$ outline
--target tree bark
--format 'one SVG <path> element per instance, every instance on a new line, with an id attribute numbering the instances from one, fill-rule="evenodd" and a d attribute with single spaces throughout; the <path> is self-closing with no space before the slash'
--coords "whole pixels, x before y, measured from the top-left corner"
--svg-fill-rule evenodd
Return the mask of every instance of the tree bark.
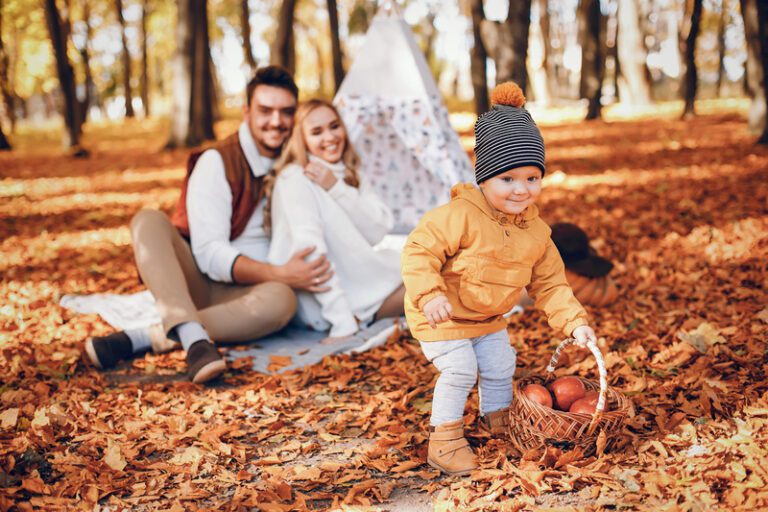
<path id="1" fill-rule="evenodd" d="M 248 4 L 248 0 L 241 0 L 241 19 L 242 45 L 245 63 L 247 64 L 250 69 L 251 75 L 256 71 L 257 65 L 251 43 L 250 11 Z"/>
<path id="2" fill-rule="evenodd" d="M 211 66 L 207 8 L 207 0 L 190 0 L 190 11 L 193 30 L 192 33 L 191 74 L 191 89 L 189 130 L 185 141 L 187 146 L 197 146 L 205 140 L 210 140 L 215 138 L 213 127 L 214 115 L 214 84 Z"/>
<path id="3" fill-rule="evenodd" d="M 598 119 L 601 117 L 601 95 L 605 69 L 604 65 L 605 55 L 603 40 L 602 19 L 599 0 L 581 0 L 578 11 L 579 19 L 580 37 L 582 52 L 580 86 L 580 97 L 588 100 L 588 106 L 586 120 Z"/>
<path id="4" fill-rule="evenodd" d="M 192 29 L 190 16 L 191 0 L 179 0 L 177 4 L 177 22 L 175 35 L 176 47 L 172 61 L 172 92 L 173 104 L 171 116 L 171 134 L 166 147 L 171 148 L 184 146 L 189 129 L 191 88 L 191 77 L 190 73 L 191 67 Z"/>
<path id="5" fill-rule="evenodd" d="M 131 76 L 131 59 L 128 47 L 125 26 L 125 22 L 123 14 L 123 5 L 122 0 L 115 0 L 115 6 L 119 24 L 121 29 L 122 53 L 123 75 L 123 84 L 125 104 L 125 117 L 130 118 L 135 116 L 132 104 L 132 99 L 130 82 Z"/>
<path id="6" fill-rule="evenodd" d="M 768 125 L 766 121 L 766 113 L 768 109 L 766 102 L 767 98 L 763 74 L 763 63 L 762 48 L 763 44 L 761 40 L 758 9 L 756 9 L 761 0 L 740 0 L 742 17 L 743 18 L 747 51 L 747 58 L 745 74 L 745 79 L 747 90 L 751 98 L 751 103 L 748 113 L 748 126 L 751 133 L 761 134 Z"/>
<path id="7" fill-rule="evenodd" d="M 757 9 L 760 45 L 763 88 L 763 96 L 764 102 L 768 101 L 768 6 L 764 0 L 757 0 Z M 768 122 L 764 113 L 763 120 L 763 131 L 757 142 L 762 145 L 768 145 Z M 764 112 L 768 112 L 768 103 L 764 107 Z"/>
<path id="8" fill-rule="evenodd" d="M 691 0 L 690 7 L 690 11 L 687 10 L 680 39 L 682 61 L 685 67 L 685 71 L 683 74 L 682 91 L 685 104 L 682 118 L 689 118 L 695 115 L 695 102 L 697 90 L 698 80 L 697 70 L 695 60 L 697 38 L 699 33 L 702 13 L 703 0 Z"/>
<path id="9" fill-rule="evenodd" d="M 334 91 L 338 91 L 344 78 L 343 57 L 339 33 L 338 9 L 336 0 L 327 0 L 327 7 L 329 16 L 330 26 L 331 42 L 332 56 L 335 87 Z"/>
<path id="10" fill-rule="evenodd" d="M 296 0 L 283 0 L 280 10 L 278 20 L 277 34 L 273 45 L 271 59 L 272 63 L 285 67 L 291 74 L 295 74 L 295 50 L 293 24 Z"/>
<path id="11" fill-rule="evenodd" d="M 9 121 L 13 131 L 14 117 L 13 93 L 10 86 L 9 75 L 9 58 L 6 50 L 3 44 L 2 31 L 3 0 L 0 0 L 0 93 L 2 97 L 5 114 Z M 0 118 L 0 150 L 9 150 L 11 147 L 6 138 L 2 130 L 2 118 Z"/>
<path id="12" fill-rule="evenodd" d="M 511 80 L 517 83 L 525 93 L 527 82 L 527 73 L 526 64 L 530 23 L 531 0 L 517 0 L 509 2 L 509 9 L 506 21 L 502 23 L 484 20 L 481 26 L 481 33 L 484 46 L 496 63 L 496 84 Z"/>
<path id="13" fill-rule="evenodd" d="M 474 97 L 475 111 L 478 116 L 490 110 L 487 74 L 487 59 L 488 55 L 481 37 L 481 26 L 485 18 L 484 8 L 482 0 L 471 0 L 470 4 L 473 34 L 473 46 L 470 57 L 471 72 Z"/>
<path id="14" fill-rule="evenodd" d="M 2 127 L 0 124 L 0 151 L 7 151 L 12 149 L 12 147 L 8 141 L 2 129 Z"/>
<path id="15" fill-rule="evenodd" d="M 83 9 L 83 22 L 85 26 L 85 36 L 82 48 L 79 49 L 83 65 L 85 77 L 85 92 L 83 100 L 80 106 L 80 123 L 83 124 L 87 121 L 88 112 L 97 94 L 90 64 L 90 54 L 89 50 L 92 32 L 91 25 L 91 20 L 90 1 L 84 0 L 82 5 Z"/>
<path id="16" fill-rule="evenodd" d="M 541 97 L 537 99 L 546 103 L 551 103 L 553 96 L 552 77 L 550 61 L 551 46 L 550 35 L 550 19 L 548 11 L 548 0 L 537 0 L 539 20 L 538 29 L 538 44 L 540 45 L 542 54 L 540 69 L 533 70 L 539 84 L 537 88 Z"/>
<path id="17" fill-rule="evenodd" d="M 717 96 L 722 98 L 722 89 L 725 76 L 724 59 L 726 50 L 725 39 L 725 34 L 727 15 L 727 0 L 721 0 L 720 5 L 720 16 L 718 22 L 717 39 L 718 37 L 718 76 L 716 86 Z"/>
<path id="18" fill-rule="evenodd" d="M 149 0 L 143 0 L 142 6 L 141 23 L 142 52 L 140 86 L 140 93 L 144 115 L 145 119 L 151 115 L 149 92 L 148 58 L 147 37 L 147 24 L 148 18 L 151 13 L 150 9 Z"/>
<path id="19" fill-rule="evenodd" d="M 64 100 L 64 115 L 66 130 L 64 142 L 66 147 L 73 150 L 73 156 L 86 156 L 87 154 L 79 145 L 80 127 L 74 75 L 72 66 L 66 52 L 67 42 L 60 14 L 55 0 L 45 0 L 45 7 L 46 21 L 55 57 L 58 77 Z"/>
<path id="20" fill-rule="evenodd" d="M 646 50 L 641 35 L 636 0 L 618 0 L 618 19 L 617 52 L 621 78 L 619 82 L 621 101 L 636 105 L 646 105 L 650 103 L 650 88 L 646 71 Z"/>

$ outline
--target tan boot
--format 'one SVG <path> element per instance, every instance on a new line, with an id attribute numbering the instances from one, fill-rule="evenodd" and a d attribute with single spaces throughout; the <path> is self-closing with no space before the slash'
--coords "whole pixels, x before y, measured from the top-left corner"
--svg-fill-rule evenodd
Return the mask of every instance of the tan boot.
<path id="1" fill-rule="evenodd" d="M 153 353 L 160 354 L 181 349 L 181 344 L 166 337 L 166 334 L 162 324 L 154 324 L 149 327 L 149 333 L 152 350 Z"/>
<path id="2" fill-rule="evenodd" d="M 431 428 L 427 461 L 432 467 L 450 475 L 465 475 L 478 467 L 476 458 L 463 434 L 463 419 L 443 424 Z"/>
<path id="3" fill-rule="evenodd" d="M 482 417 L 480 423 L 482 429 L 494 436 L 508 436 L 509 420 L 509 408 L 505 408 L 500 410 L 488 413 Z"/>

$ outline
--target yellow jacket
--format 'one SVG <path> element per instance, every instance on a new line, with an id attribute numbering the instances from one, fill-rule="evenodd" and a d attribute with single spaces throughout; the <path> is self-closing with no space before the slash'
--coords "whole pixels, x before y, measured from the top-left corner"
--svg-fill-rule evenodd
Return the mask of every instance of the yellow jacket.
<path id="1" fill-rule="evenodd" d="M 427 213 L 409 236 L 402 254 L 401 267 L 406 292 L 405 311 L 411 332 L 419 341 L 436 341 L 477 337 L 506 328 L 506 320 L 502 317 L 517 303 L 521 290 L 526 286 L 537 307 L 545 312 L 551 327 L 569 336 L 575 328 L 587 324 L 586 312 L 574 296 L 565 276 L 564 265 L 557 249 L 550 237 L 551 229 L 538 215 L 538 210 L 534 204 L 517 216 L 507 215 L 493 209 L 485 199 L 481 191 L 471 184 L 460 184 L 452 188 L 450 202 Z M 452 318 L 432 329 L 422 311 L 424 304 L 438 295 L 446 295 L 452 307 Z"/>

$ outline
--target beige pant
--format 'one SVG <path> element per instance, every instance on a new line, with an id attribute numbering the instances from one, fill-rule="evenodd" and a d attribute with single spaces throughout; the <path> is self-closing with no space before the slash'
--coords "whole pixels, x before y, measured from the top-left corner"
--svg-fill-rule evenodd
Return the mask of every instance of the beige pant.
<path id="1" fill-rule="evenodd" d="M 290 321 L 296 310 L 296 300 L 294 292 L 285 283 L 269 282 L 252 285 L 242 285 L 216 282 L 201 273 L 196 264 L 189 245 L 181 236 L 164 213 L 156 210 L 142 210 L 132 218 L 131 231 L 136 263 L 142 280 L 155 298 L 166 335 L 178 324 L 191 321 L 200 323 L 216 343 L 243 342 L 261 337 L 280 329 Z"/>

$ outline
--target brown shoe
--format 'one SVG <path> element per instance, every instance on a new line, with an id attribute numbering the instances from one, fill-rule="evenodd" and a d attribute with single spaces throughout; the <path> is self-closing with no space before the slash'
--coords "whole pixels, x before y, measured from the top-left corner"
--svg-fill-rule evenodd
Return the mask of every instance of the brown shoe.
<path id="1" fill-rule="evenodd" d="M 509 420 L 509 408 L 505 408 L 500 410 L 489 413 L 481 417 L 480 424 L 481 429 L 489 433 L 493 436 L 508 436 Z"/>
<path id="2" fill-rule="evenodd" d="M 131 340 L 123 331 L 119 331 L 106 336 L 95 336 L 88 339 L 85 344 L 85 352 L 92 364 L 99 369 L 108 369 L 114 367 L 120 361 L 134 358 L 133 349 Z"/>
<path id="3" fill-rule="evenodd" d="M 443 424 L 431 428 L 427 461 L 429 465 L 449 475 L 466 475 L 478 467 L 476 458 L 463 434 L 463 419 Z"/>
<path id="4" fill-rule="evenodd" d="M 190 346 L 187 352 L 186 357 L 188 368 L 188 374 L 191 381 L 195 383 L 203 383 L 211 380 L 217 377 L 226 370 L 226 363 L 214 345 L 208 340 L 199 340 Z"/>

